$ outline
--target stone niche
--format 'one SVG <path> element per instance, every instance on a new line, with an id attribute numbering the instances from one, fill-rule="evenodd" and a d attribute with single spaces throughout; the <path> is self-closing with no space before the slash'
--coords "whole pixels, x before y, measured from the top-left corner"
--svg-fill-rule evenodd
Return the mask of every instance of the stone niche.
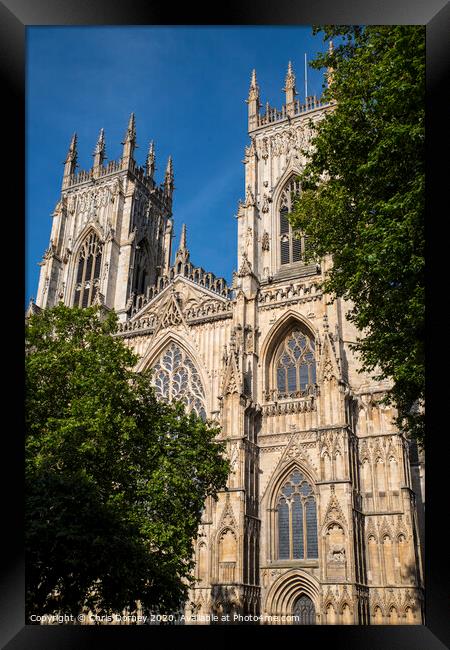
<path id="1" fill-rule="evenodd" d="M 336 523 L 329 526 L 327 530 L 325 541 L 326 549 L 326 566 L 327 578 L 334 581 L 345 580 L 346 576 L 346 544 L 344 531 L 342 527 Z"/>
<path id="2" fill-rule="evenodd" d="M 237 542 L 235 533 L 230 529 L 225 529 L 220 536 L 219 545 L 219 582 L 224 583 L 231 583 L 235 581 L 235 575 L 237 556 Z"/>

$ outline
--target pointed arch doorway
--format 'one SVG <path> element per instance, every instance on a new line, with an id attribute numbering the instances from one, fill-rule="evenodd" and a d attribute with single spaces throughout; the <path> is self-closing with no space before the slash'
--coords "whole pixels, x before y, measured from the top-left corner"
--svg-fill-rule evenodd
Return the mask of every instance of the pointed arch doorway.
<path id="1" fill-rule="evenodd" d="M 313 601 L 307 595 L 303 594 L 295 601 L 292 612 L 293 618 L 292 623 L 298 625 L 314 625 L 316 621 L 315 609 Z"/>

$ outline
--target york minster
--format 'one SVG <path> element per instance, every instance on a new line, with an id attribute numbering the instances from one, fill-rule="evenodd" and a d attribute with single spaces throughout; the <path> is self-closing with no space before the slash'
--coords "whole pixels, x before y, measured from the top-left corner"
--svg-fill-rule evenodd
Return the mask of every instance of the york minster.
<path id="1" fill-rule="evenodd" d="M 91 169 L 77 171 L 77 135 L 72 138 L 65 161 L 61 193 L 54 211 L 49 245 L 42 260 L 37 300 L 29 305 L 31 313 L 60 303 L 85 307 L 95 303 L 116 311 L 120 322 L 117 334 L 140 355 L 139 369 L 152 368 L 156 393 L 161 400 L 179 400 L 201 417 L 218 422 L 232 467 L 226 490 L 206 503 L 195 549 L 197 585 L 190 594 L 196 616 L 257 616 L 262 624 L 277 617 L 282 623 L 319 624 L 421 624 L 423 620 L 423 462 L 415 447 L 393 427 L 394 410 L 381 402 L 389 386 L 361 373 L 352 346 L 359 334 L 345 316 L 352 305 L 323 294 L 320 287 L 332 259 L 305 262 L 308 239 L 292 229 L 288 217 L 295 195 L 302 190 L 298 180 L 313 133 L 312 125 L 333 110 L 333 105 L 297 93 L 294 69 L 289 63 L 284 81 L 284 100 L 280 109 L 262 103 L 256 72 L 252 71 L 247 101 L 248 129 L 242 199 L 228 218 L 237 220 L 236 270 L 231 284 L 191 261 L 188 238 L 196 236 L 183 226 L 179 243 L 173 252 L 174 222 L 172 207 L 176 161 L 168 159 L 162 183 L 155 179 L 155 145 L 149 142 L 145 166 L 135 163 L 137 138 L 135 114 L 130 115 L 120 160 L 105 163 L 105 133 L 100 130 Z"/>

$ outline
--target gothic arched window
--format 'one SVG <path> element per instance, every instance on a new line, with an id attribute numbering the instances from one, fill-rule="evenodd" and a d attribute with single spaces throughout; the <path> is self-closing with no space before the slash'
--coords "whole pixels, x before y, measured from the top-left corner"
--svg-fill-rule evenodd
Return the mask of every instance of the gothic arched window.
<path id="1" fill-rule="evenodd" d="M 275 356 L 276 390 L 278 398 L 300 397 L 304 395 L 308 392 L 308 388 L 314 386 L 316 382 L 316 371 L 315 348 L 314 339 L 309 336 L 298 327 L 294 327 L 286 336 L 279 347 Z"/>
<path id="2" fill-rule="evenodd" d="M 296 601 L 293 608 L 293 620 L 294 624 L 312 625 L 315 624 L 315 609 L 313 601 L 306 595 L 302 594 Z"/>
<path id="3" fill-rule="evenodd" d="M 287 215 L 292 212 L 294 199 L 300 192 L 300 182 L 296 178 L 292 178 L 282 191 L 280 202 L 279 224 L 280 258 L 281 265 L 291 264 L 297 262 L 304 261 L 306 250 L 306 238 L 302 235 L 300 230 L 292 228 Z"/>
<path id="4" fill-rule="evenodd" d="M 150 266 L 149 256 L 145 240 L 142 240 L 139 244 L 136 251 L 134 266 L 134 271 L 133 292 L 137 295 L 143 294 L 147 287 L 149 275 L 148 270 Z"/>
<path id="5" fill-rule="evenodd" d="M 295 469 L 283 486 L 280 491 L 277 508 L 278 518 L 278 559 L 282 560 L 295 559 L 318 559 L 317 515 L 315 495 L 309 482 L 299 470 Z"/>
<path id="6" fill-rule="evenodd" d="M 91 232 L 84 241 L 78 255 L 78 263 L 75 288 L 74 301 L 74 306 L 83 307 L 89 307 L 92 303 L 99 285 L 102 254 L 103 247 L 95 233 Z"/>
<path id="7" fill-rule="evenodd" d="M 153 381 L 157 397 L 166 402 L 181 401 L 189 412 L 194 410 L 199 417 L 206 421 L 205 400 L 205 394 L 198 371 L 189 356 L 176 344 L 172 343 L 164 351 L 154 367 Z"/>

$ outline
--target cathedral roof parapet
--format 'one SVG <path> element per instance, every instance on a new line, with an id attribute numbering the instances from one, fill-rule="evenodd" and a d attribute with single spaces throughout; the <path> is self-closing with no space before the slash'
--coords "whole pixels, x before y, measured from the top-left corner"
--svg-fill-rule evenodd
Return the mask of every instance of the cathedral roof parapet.
<path id="1" fill-rule="evenodd" d="M 154 142 L 150 143 L 145 165 L 138 165 L 133 155 L 136 144 L 136 131 L 134 113 L 130 117 L 124 141 L 123 140 L 124 150 L 122 156 L 116 160 L 112 160 L 105 164 L 105 140 L 104 129 L 100 130 L 94 153 L 94 163 L 92 169 L 76 171 L 77 166 L 77 143 L 76 134 L 73 136 L 65 164 L 63 189 L 73 188 L 78 185 L 90 182 L 94 182 L 99 179 L 114 174 L 122 173 L 124 175 L 129 174 L 141 183 L 163 204 L 170 209 L 174 185 L 173 163 L 170 155 L 163 181 L 158 186 L 154 179 L 155 165 L 155 151 Z"/>
<path id="2" fill-rule="evenodd" d="M 151 196 L 169 209 L 168 198 L 164 185 L 157 186 L 153 178 L 147 175 L 146 168 L 138 165 L 132 159 L 127 170 L 123 170 L 121 159 L 110 161 L 107 165 L 97 167 L 96 173 L 96 177 L 94 177 L 93 169 L 87 171 L 82 170 L 68 178 L 66 189 L 73 188 L 76 186 L 87 183 L 95 183 L 99 180 L 119 173 L 123 175 L 130 174 L 137 180 L 144 185 L 151 195 Z"/>
<path id="3" fill-rule="evenodd" d="M 248 129 L 249 133 L 253 132 L 259 128 L 286 120 L 290 121 L 294 118 L 319 109 L 323 109 L 334 105 L 335 101 L 327 102 L 323 101 L 315 95 L 307 95 L 307 89 L 305 89 L 305 96 L 303 102 L 295 98 L 298 94 L 296 88 L 296 79 L 291 60 L 289 61 L 283 89 L 285 93 L 285 101 L 280 110 L 271 106 L 267 100 L 264 107 L 261 111 L 262 105 L 260 98 L 260 94 L 259 87 L 256 81 L 256 73 L 253 69 L 248 99 L 246 101 L 248 105 Z M 332 80 L 333 71 L 329 68 L 326 78 L 329 86 Z M 330 45 L 330 53 L 332 53 L 332 45 Z"/>
<path id="4" fill-rule="evenodd" d="M 331 106 L 330 102 L 324 102 L 319 98 L 314 95 L 306 98 L 305 102 L 301 102 L 300 100 L 294 100 L 293 105 L 293 114 L 289 117 L 294 117 L 322 108 Z M 256 128 L 284 120 L 288 118 L 288 115 L 284 104 L 280 110 L 270 107 L 267 101 L 265 111 L 266 112 L 258 114 Z"/>
<path id="5" fill-rule="evenodd" d="M 181 276 L 194 283 L 214 293 L 227 300 L 232 300 L 232 290 L 228 286 L 225 279 L 221 277 L 216 277 L 212 272 L 207 272 L 201 267 L 196 267 L 188 260 L 183 262 L 181 257 L 175 258 L 175 264 L 171 266 L 167 275 L 163 275 L 158 278 L 156 284 L 148 287 L 145 293 L 134 296 L 131 316 L 135 315 L 146 305 L 169 286 L 177 277 Z M 202 317 L 208 314 L 200 314 L 195 317 Z"/>

